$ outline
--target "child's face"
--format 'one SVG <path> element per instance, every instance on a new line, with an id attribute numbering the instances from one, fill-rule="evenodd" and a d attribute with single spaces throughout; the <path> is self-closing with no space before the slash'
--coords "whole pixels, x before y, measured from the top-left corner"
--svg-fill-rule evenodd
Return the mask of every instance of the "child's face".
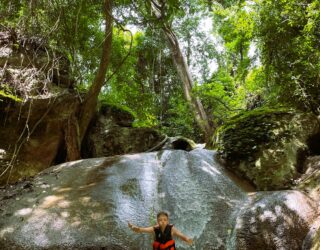
<path id="1" fill-rule="evenodd" d="M 169 222 L 168 217 L 164 215 L 160 215 L 157 220 L 158 223 L 161 228 L 165 228 L 168 224 Z"/>

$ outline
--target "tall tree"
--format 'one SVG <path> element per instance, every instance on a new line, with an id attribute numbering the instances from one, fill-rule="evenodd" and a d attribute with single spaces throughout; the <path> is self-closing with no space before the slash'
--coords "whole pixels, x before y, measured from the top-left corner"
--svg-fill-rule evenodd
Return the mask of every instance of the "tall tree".
<path id="1" fill-rule="evenodd" d="M 319 37 L 320 39 L 320 16 L 319 12 L 320 4 L 319 0 L 292 0 L 288 1 L 284 0 L 258 0 L 257 12 L 258 16 L 256 23 L 256 31 L 261 49 L 262 61 L 266 68 L 268 79 L 268 84 L 271 91 L 270 96 L 273 96 L 273 103 L 283 103 L 287 105 L 294 106 L 299 109 L 308 110 L 318 114 L 320 113 L 320 77 L 319 73 L 320 67 L 319 61 L 320 49 Z"/>
<path id="2" fill-rule="evenodd" d="M 168 20 L 165 1 L 159 1 L 151 0 L 151 8 L 154 14 L 158 20 L 158 24 L 159 24 L 167 39 L 172 55 L 174 63 L 181 80 L 185 98 L 194 114 L 196 122 L 204 134 L 205 136 L 205 140 L 208 140 L 212 133 L 215 127 L 209 124 L 209 120 L 200 99 L 192 94 L 193 82 L 192 77 L 190 71 L 180 47 L 179 42 Z"/>
<path id="3" fill-rule="evenodd" d="M 108 66 L 110 62 L 110 58 L 112 41 L 112 29 L 113 25 L 112 10 L 112 0 L 105 0 L 104 3 L 105 25 L 105 38 L 103 44 L 102 52 L 99 67 L 97 71 L 93 82 L 87 93 L 80 112 L 79 121 L 79 132 L 80 142 L 81 142 L 85 134 L 91 120 L 92 119 L 97 106 L 99 93 L 105 82 L 105 79 Z"/>

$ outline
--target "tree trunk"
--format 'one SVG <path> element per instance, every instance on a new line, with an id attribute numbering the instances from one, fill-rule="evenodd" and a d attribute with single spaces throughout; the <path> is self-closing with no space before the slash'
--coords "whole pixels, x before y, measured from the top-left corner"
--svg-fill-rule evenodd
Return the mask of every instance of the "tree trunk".
<path id="1" fill-rule="evenodd" d="M 164 22 L 161 26 L 163 30 L 168 41 L 171 52 L 175 66 L 182 82 L 183 89 L 185 98 L 191 109 L 194 114 L 195 119 L 199 127 L 203 132 L 205 137 L 205 141 L 208 141 L 214 130 L 216 126 L 210 126 L 208 118 L 201 101 L 199 98 L 192 95 L 192 91 L 193 83 L 189 68 L 183 55 L 180 48 L 178 40 L 176 36 L 169 25 Z M 161 22 L 163 21 L 164 9 L 165 2 L 161 0 L 160 4 L 154 0 L 150 0 L 151 8 L 154 14 L 159 20 Z"/>
<path id="2" fill-rule="evenodd" d="M 83 103 L 80 111 L 79 122 L 79 130 L 80 144 L 84 137 L 90 122 L 92 119 L 96 110 L 97 105 L 98 101 L 98 97 L 102 87 L 104 85 L 108 64 L 109 66 L 110 59 L 112 40 L 112 25 L 113 21 L 111 13 L 112 13 L 112 0 L 104 0 L 105 24 L 105 39 L 103 44 L 102 55 L 100 60 L 100 64 L 95 77 L 94 81 L 91 86 L 87 94 Z"/>
<path id="3" fill-rule="evenodd" d="M 72 114 L 69 118 L 66 124 L 64 129 L 65 139 L 66 148 L 67 154 L 66 161 L 72 161 L 80 159 L 80 144 L 78 136 L 79 132 L 78 120 L 76 118 L 74 114 Z"/>
<path id="4" fill-rule="evenodd" d="M 187 64 L 181 51 L 177 38 L 174 33 L 169 26 L 163 24 L 162 28 L 167 38 L 172 55 L 175 66 L 180 77 L 182 82 L 185 99 L 186 99 L 189 105 L 195 116 L 195 120 L 205 136 L 205 139 L 207 142 L 215 128 L 214 126 L 210 126 L 208 118 L 201 101 L 198 97 L 194 97 L 192 94 L 192 88 L 193 84 L 191 75 Z"/>

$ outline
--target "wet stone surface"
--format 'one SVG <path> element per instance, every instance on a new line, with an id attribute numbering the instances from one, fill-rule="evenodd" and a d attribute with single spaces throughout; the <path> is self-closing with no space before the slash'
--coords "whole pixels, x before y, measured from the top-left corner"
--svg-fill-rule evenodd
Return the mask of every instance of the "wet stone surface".
<path id="1" fill-rule="evenodd" d="M 127 226 L 128 221 L 141 226 L 148 226 L 154 223 L 156 214 L 159 210 L 168 210 L 171 216 L 171 222 L 181 231 L 194 239 L 195 243 L 191 248 L 177 239 L 177 248 L 182 249 L 202 249 L 205 245 L 207 249 L 214 249 L 218 246 L 224 247 L 228 234 L 227 228 L 231 227 L 234 222 L 231 217 L 234 210 L 241 202 L 246 199 L 246 194 L 237 187 L 228 177 L 224 176 L 222 167 L 214 161 L 213 151 L 199 149 L 188 152 L 180 150 L 167 150 L 159 152 L 130 155 L 118 157 L 90 159 L 67 163 L 50 168 L 34 178 L 22 192 L 1 199 L 0 236 L 0 244 L 9 249 L 21 248 L 40 249 L 63 249 L 63 247 L 81 249 L 150 249 L 152 242 L 151 235 L 136 234 L 129 230 Z"/>
<path id="2" fill-rule="evenodd" d="M 0 188 L 0 241 L 1 249 L 118 249 L 139 250 L 150 249 L 153 240 L 151 235 L 137 234 L 131 231 L 127 225 L 128 221 L 140 226 L 149 226 L 155 224 L 156 213 L 161 209 L 170 212 L 170 221 L 181 231 L 193 239 L 195 243 L 190 247 L 178 239 L 175 244 L 179 250 L 190 249 L 201 250 L 225 249 L 236 250 L 242 242 L 246 247 L 252 240 L 251 234 L 255 235 L 258 246 L 267 249 L 269 241 L 259 241 L 259 236 L 270 233 L 280 240 L 285 239 L 286 232 L 291 232 L 291 235 L 300 235 L 298 244 L 307 232 L 308 223 L 315 216 L 312 201 L 300 192 L 275 194 L 271 192 L 269 197 L 260 192 L 251 197 L 230 179 L 223 168 L 215 159 L 215 151 L 196 149 L 189 152 L 181 150 L 170 150 L 113 157 L 89 159 L 66 163 L 50 168 L 28 181 L 22 182 L 5 190 Z M 248 232 L 246 225 L 250 225 L 251 218 L 268 217 L 269 209 L 275 213 L 279 210 L 276 206 L 281 206 L 277 227 L 257 219 L 246 237 L 241 237 Z M 296 198 L 302 202 L 308 200 L 303 207 L 296 206 L 290 210 L 284 209 L 294 204 Z"/>

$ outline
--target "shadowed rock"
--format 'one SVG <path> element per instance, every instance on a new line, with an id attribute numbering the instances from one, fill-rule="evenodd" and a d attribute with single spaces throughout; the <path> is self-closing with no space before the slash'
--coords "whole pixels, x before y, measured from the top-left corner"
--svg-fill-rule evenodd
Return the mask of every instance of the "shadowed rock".
<path id="1" fill-rule="evenodd" d="M 134 118 L 131 113 L 118 107 L 107 104 L 103 104 L 93 123 L 92 121 L 91 127 L 88 131 L 83 144 L 83 154 L 86 158 L 99 157 L 103 157 L 133 153 L 146 152 L 162 142 L 165 136 L 155 129 L 149 128 L 133 128 L 132 125 Z"/>
<path id="2" fill-rule="evenodd" d="M 0 186 L 6 182 L 13 183 L 22 178 L 33 176 L 53 164 L 59 151 L 65 143 L 65 137 L 69 136 L 66 129 L 75 120 L 74 115 L 80 104 L 79 96 L 73 89 L 74 81 L 69 74 L 69 60 L 59 52 L 51 50 L 44 40 L 35 37 L 27 38 L 12 30 L 0 33 L 0 88 L 6 92 L 15 94 L 13 95 L 0 95 L 0 153 L 0 178 Z M 66 153 L 63 160 L 66 158 Z"/>
<path id="3" fill-rule="evenodd" d="M 258 193 L 252 198 L 252 202 L 246 205 L 239 214 L 234 231 L 235 249 L 247 250 L 256 249 L 291 249 L 289 250 L 301 249 L 304 240 L 317 214 L 317 207 L 312 199 L 300 192 L 296 191 L 277 191 L 273 192 L 262 192 Z"/>
<path id="4" fill-rule="evenodd" d="M 320 202 L 320 156 L 313 156 L 307 158 L 304 164 L 304 174 L 295 182 L 296 184 L 296 189 L 302 190 L 309 194 L 312 198 Z"/>
<path id="5" fill-rule="evenodd" d="M 0 102 L 0 153 L 0 173 L 4 173 L 0 178 L 0 186 L 8 182 L 13 183 L 23 178 L 32 176 L 49 167 L 52 166 L 61 147 L 65 141 L 65 129 L 67 124 L 73 117 L 72 115 L 79 106 L 78 95 L 70 93 L 62 93 L 56 96 L 42 99 L 31 99 L 24 103 L 12 102 L 8 103 L 4 102 Z M 65 156 L 62 160 L 65 160 Z"/>

